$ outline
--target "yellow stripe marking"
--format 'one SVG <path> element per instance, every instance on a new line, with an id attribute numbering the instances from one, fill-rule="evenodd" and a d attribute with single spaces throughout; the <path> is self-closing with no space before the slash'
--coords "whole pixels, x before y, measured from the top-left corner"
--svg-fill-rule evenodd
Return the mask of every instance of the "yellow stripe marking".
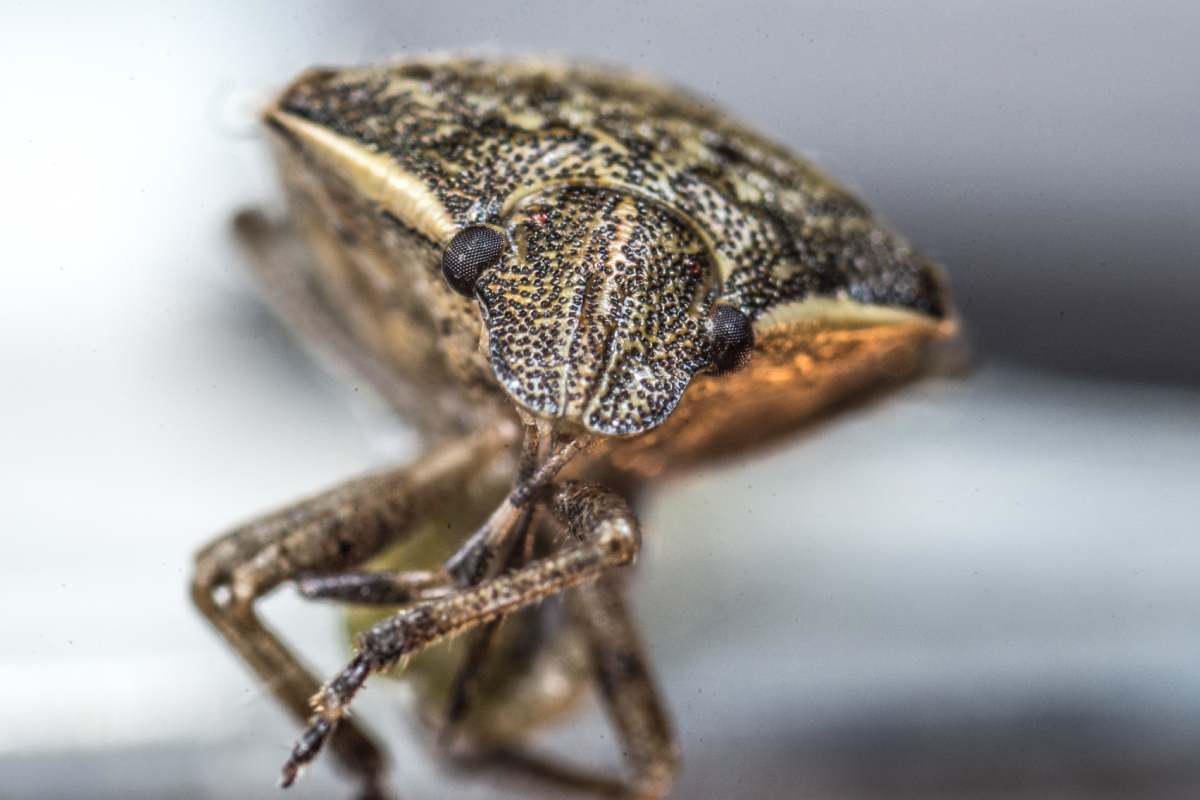
<path id="1" fill-rule="evenodd" d="M 374 152 L 356 141 L 295 115 L 279 110 L 272 110 L 269 116 L 300 141 L 315 157 L 348 181 L 363 195 L 375 202 L 417 231 L 439 244 L 447 242 L 458 229 L 450 214 L 424 181 L 399 167 L 393 159 L 384 154 Z"/>

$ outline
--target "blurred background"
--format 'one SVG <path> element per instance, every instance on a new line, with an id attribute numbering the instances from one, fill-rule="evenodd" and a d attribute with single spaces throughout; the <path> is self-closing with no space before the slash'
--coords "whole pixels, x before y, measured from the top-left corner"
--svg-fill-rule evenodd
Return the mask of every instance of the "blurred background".
<path id="1" fill-rule="evenodd" d="M 253 113 L 275 88 L 312 63 L 356 63 L 431 49 L 476 47 L 582 55 L 648 70 L 689 87 L 820 162 L 949 269 L 979 366 L 965 380 L 935 379 L 828 423 L 755 459 L 677 478 L 651 498 L 635 602 L 685 749 L 678 798 L 1187 798 L 1200 796 L 1200 197 L 1200 7 L 1191 2 L 1078 2 L 516 3 L 4 3 L 0 42 L 7 75 L 0 139 L 0 217 L 6 249 L 0 277 L 0 463 L 5 513 L 0 565 L 0 794 L 7 798 L 276 797 L 275 773 L 297 730 L 187 603 L 191 552 L 231 523 L 370 467 L 411 457 L 411 437 L 355 387 L 337 383 L 296 348 L 258 302 L 228 233 L 231 213 L 246 205 L 278 206 L 279 197 Z M 386 690 L 370 691 L 356 709 L 392 746 L 395 784 L 407 798 L 537 797 L 550 792 L 439 771 Z M 326 673 L 344 660 L 338 613 L 279 591 L 266 613 Z M 573 723 L 539 733 L 537 745 L 615 766 L 617 747 L 594 706 Z M 349 790 L 323 761 L 288 797 L 345 797 Z"/>

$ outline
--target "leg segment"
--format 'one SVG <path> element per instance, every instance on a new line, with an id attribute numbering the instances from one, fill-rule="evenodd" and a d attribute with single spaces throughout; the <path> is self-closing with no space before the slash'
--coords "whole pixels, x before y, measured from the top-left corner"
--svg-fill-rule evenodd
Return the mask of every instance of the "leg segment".
<path id="1" fill-rule="evenodd" d="M 667 795 L 677 770 L 677 747 L 667 714 L 662 704 L 635 625 L 625 605 L 613 576 L 605 576 L 596 582 L 578 587 L 569 597 L 572 616 L 586 631 L 599 692 L 621 741 L 623 753 L 633 772 L 626 796 L 638 800 L 659 800 Z"/>
<path id="2" fill-rule="evenodd" d="M 451 748 L 459 727 L 470 711 L 475 696 L 480 673 L 490 652 L 503 620 L 497 620 L 484 625 L 474 632 L 470 638 L 466 655 L 456 673 L 451 685 L 442 728 L 438 735 L 438 743 L 445 751 Z"/>
<path id="3" fill-rule="evenodd" d="M 449 747 L 459 726 L 469 713 L 480 674 L 503 620 L 499 619 L 484 625 L 474 633 L 468 647 L 467 653 L 452 682 L 443 725 L 439 738 L 444 749 Z M 513 532 L 508 554 L 503 565 L 504 570 L 519 568 L 529 561 L 536 532 L 533 526 L 534 509 L 526 508 Z M 518 477 L 519 481 L 527 478 L 531 470 L 522 468 Z"/>
<path id="4" fill-rule="evenodd" d="M 389 668 L 403 658 L 433 643 L 503 617 L 551 595 L 594 580 L 610 569 L 630 563 L 640 548 L 640 535 L 632 513 L 622 498 L 596 485 L 566 482 L 550 489 L 550 508 L 576 541 L 560 552 L 442 598 L 423 601 L 406 608 L 360 635 L 357 645 L 358 655 L 311 699 L 315 713 L 283 769 L 282 783 L 289 786 L 301 767 L 315 757 L 325 739 L 343 719 L 354 696 L 371 673 Z"/>
<path id="5" fill-rule="evenodd" d="M 440 572 L 421 571 L 399 572 L 351 572 L 329 575 L 307 575 L 296 579 L 296 587 L 300 594 L 309 599 L 329 600 L 360 605 L 374 605 L 397 606 L 444 593 L 448 589 L 447 576 Z"/>
<path id="6" fill-rule="evenodd" d="M 595 582 L 579 586 L 566 596 L 572 620 L 587 638 L 597 689 L 619 739 L 623 756 L 632 773 L 626 781 L 617 780 L 537 755 L 507 748 L 458 759 L 459 766 L 504 768 L 516 774 L 555 784 L 564 791 L 631 800 L 661 800 L 667 796 L 677 771 L 677 745 L 634 623 L 621 596 L 616 575 L 605 575 Z"/>
<path id="7" fill-rule="evenodd" d="M 259 619 L 253 606 L 256 600 L 286 580 L 309 573 L 325 573 L 350 568 L 366 560 L 400 538 L 435 507 L 456 497 L 466 481 L 492 463 L 512 443 L 516 432 L 498 426 L 475 436 L 454 441 L 412 467 L 365 476 L 239 527 L 213 542 L 197 555 L 192 590 L 194 603 L 291 712 L 302 720 L 308 716 L 308 699 L 318 688 L 317 680 Z M 380 752 L 358 727 L 346 724 L 332 742 L 341 764 L 375 786 L 384 761 Z"/>
<path id="8" fill-rule="evenodd" d="M 561 792 L 594 800 L 601 797 L 628 800 L 627 786 L 621 780 L 574 766 L 556 758 L 544 756 L 519 749 L 505 749 L 501 748 L 478 754 L 453 755 L 455 768 L 469 772 L 486 772 L 493 777 L 499 772 L 505 772 L 517 778 L 536 781 L 539 787 L 554 787 Z"/>
<path id="9" fill-rule="evenodd" d="M 503 770 L 517 776 L 552 785 L 574 796 L 622 798 L 626 800 L 659 800 L 667 795 L 677 770 L 677 749 L 669 719 L 664 709 L 635 624 L 623 601 L 618 575 L 609 574 L 593 583 L 581 585 L 565 595 L 572 625 L 585 636 L 596 687 L 613 726 L 631 775 L 625 778 L 612 777 L 576 767 L 556 759 L 505 746 L 480 752 L 448 752 L 457 766 L 475 771 L 486 769 Z"/>

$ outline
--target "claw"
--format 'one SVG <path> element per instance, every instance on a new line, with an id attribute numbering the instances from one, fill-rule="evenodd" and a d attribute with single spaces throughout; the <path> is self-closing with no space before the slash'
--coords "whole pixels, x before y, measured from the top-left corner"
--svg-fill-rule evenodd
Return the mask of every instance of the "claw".
<path id="1" fill-rule="evenodd" d="M 281 772 L 280 783 L 281 788 L 288 788 L 293 784 L 302 767 L 310 762 L 316 757 L 325 741 L 334 729 L 334 724 L 329 720 L 319 717 L 314 717 L 310 722 L 309 726 L 296 742 L 290 755 Z"/>
<path id="2" fill-rule="evenodd" d="M 303 767 L 315 759 L 325 742 L 335 729 L 337 721 L 347 713 L 350 702 L 371 671 L 370 664 L 363 656 L 358 655 L 312 699 L 312 706 L 317 713 L 310 719 L 308 727 L 297 740 L 289 757 L 281 771 L 280 784 L 283 789 L 292 785 Z"/>

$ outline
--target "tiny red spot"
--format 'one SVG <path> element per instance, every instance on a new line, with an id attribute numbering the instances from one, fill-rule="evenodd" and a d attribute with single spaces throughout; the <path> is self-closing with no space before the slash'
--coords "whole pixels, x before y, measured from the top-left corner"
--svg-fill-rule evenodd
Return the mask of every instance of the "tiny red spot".
<path id="1" fill-rule="evenodd" d="M 683 266 L 684 270 L 690 275 L 694 277 L 699 277 L 703 272 L 703 267 L 699 260 L 693 258 L 689 258 L 684 261 Z"/>
<path id="2" fill-rule="evenodd" d="M 531 222 L 539 226 L 544 226 L 550 217 L 546 211 L 539 210 L 531 214 L 530 217 Z"/>

